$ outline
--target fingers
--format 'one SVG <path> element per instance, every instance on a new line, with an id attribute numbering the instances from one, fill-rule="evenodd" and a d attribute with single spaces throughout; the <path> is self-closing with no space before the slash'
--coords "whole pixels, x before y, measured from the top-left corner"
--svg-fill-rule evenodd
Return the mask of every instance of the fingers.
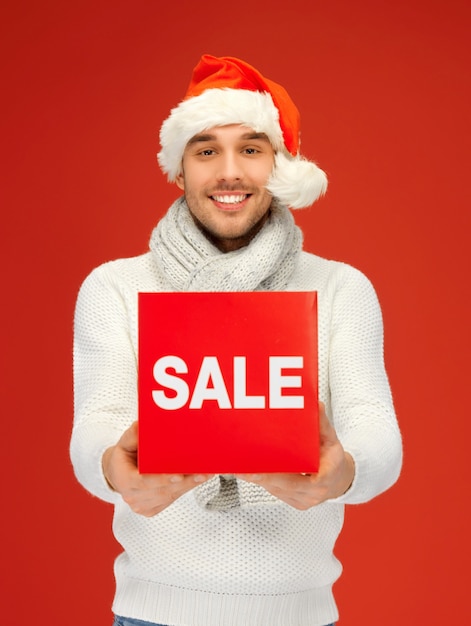
<path id="1" fill-rule="evenodd" d="M 153 474 L 151 475 L 140 475 L 130 484 L 128 489 L 121 494 L 124 500 L 134 512 L 149 517 L 151 517 L 161 512 L 186 493 L 194 488 L 199 484 L 209 479 L 212 475 L 203 474 L 189 475 L 173 474 L 167 475 Z"/>
<path id="2" fill-rule="evenodd" d="M 308 491 L 315 480 L 315 476 L 310 474 L 286 473 L 269 473 L 265 474 L 236 474 L 235 476 L 242 480 L 262 486 L 273 494 L 274 491 L 279 492 L 304 493 Z"/>
<path id="3" fill-rule="evenodd" d="M 148 517 L 150 517 L 160 512 L 166 508 L 191 488 L 187 481 L 182 477 L 173 476 L 159 475 L 151 475 L 147 476 L 140 476 L 121 494 L 124 500 L 135 513 Z"/>
<path id="4" fill-rule="evenodd" d="M 270 473 L 266 474 L 238 474 L 237 477 L 260 486 L 267 490 L 271 494 L 287 504 L 299 510 L 305 510 L 315 505 L 320 503 L 323 493 L 316 486 L 317 479 L 316 475 L 305 474 Z"/>

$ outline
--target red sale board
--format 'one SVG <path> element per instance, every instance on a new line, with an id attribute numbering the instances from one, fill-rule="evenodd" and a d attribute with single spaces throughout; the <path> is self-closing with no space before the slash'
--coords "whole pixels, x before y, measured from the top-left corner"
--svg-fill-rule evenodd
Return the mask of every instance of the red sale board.
<path id="1" fill-rule="evenodd" d="M 317 292 L 254 292 L 180 293 L 139 293 L 139 438 L 138 465 L 141 473 L 194 473 L 317 472 L 319 461 L 317 335 Z"/>

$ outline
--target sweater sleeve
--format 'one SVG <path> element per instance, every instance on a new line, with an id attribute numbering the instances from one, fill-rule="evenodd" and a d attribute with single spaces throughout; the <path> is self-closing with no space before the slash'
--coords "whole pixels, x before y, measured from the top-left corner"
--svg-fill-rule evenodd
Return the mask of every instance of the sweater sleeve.
<path id="1" fill-rule="evenodd" d="M 334 297 L 330 342 L 329 370 L 331 410 L 335 428 L 345 450 L 351 454 L 355 462 L 355 478 L 349 490 L 335 502 L 353 504 L 367 501 L 389 488 L 398 478 L 402 463 L 402 443 L 384 363 L 383 346 L 383 324 L 381 311 L 376 294 L 369 280 L 359 271 L 347 266 Z"/>
<path id="2" fill-rule="evenodd" d="M 117 442 L 123 431 L 137 419 L 137 358 L 130 331 L 129 314 L 122 296 L 113 279 L 109 263 L 95 269 L 83 282 L 77 299 L 74 326 L 74 422 L 70 446 L 70 454 L 77 480 L 92 494 L 108 502 L 115 502 L 119 496 L 110 489 L 103 475 L 101 462 L 104 451 Z"/>

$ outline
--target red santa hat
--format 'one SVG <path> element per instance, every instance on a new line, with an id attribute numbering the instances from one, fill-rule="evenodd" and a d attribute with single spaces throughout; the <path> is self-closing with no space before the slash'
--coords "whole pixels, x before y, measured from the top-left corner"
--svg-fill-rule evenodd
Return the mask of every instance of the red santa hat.
<path id="1" fill-rule="evenodd" d="M 213 127 L 234 124 L 240 124 L 267 135 L 276 153 L 274 169 L 267 183 L 268 190 L 284 204 L 292 208 L 303 208 L 311 205 L 327 189 L 327 176 L 315 163 L 304 158 L 299 154 L 300 136 L 300 119 L 298 110 L 285 89 L 280 85 L 264 77 L 248 63 L 233 57 L 218 57 L 203 55 L 195 68 L 184 100 L 177 105 L 163 123 L 160 132 L 161 149 L 157 156 L 160 166 L 172 183 L 181 172 L 182 158 L 187 142 L 197 134 Z"/>

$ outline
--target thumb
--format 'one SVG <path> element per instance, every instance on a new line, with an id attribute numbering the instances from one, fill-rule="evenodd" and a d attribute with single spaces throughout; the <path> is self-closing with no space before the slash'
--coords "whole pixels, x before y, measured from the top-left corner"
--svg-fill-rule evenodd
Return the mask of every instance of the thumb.
<path id="1" fill-rule="evenodd" d="M 138 446 L 138 423 L 136 420 L 122 435 L 119 441 L 119 446 L 129 453 L 136 453 Z"/>
<path id="2" fill-rule="evenodd" d="M 320 441 L 321 445 L 327 445 L 336 443 L 338 439 L 335 430 L 328 417 L 325 410 L 325 406 L 323 402 L 319 402 L 319 429 Z"/>

